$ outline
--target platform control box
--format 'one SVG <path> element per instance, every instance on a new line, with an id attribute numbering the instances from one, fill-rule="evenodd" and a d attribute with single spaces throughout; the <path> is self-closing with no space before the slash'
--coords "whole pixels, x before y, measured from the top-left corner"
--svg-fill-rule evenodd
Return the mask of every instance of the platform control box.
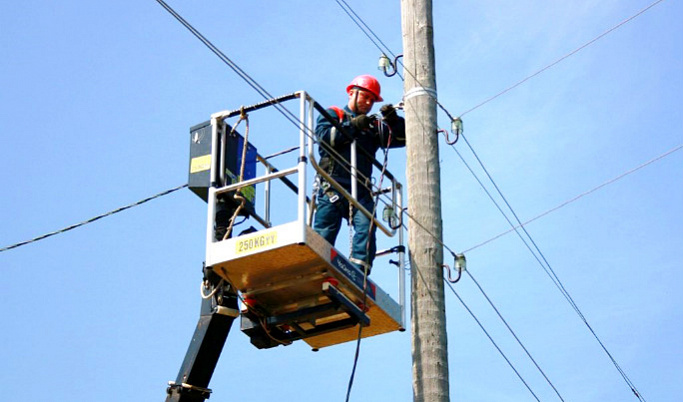
<path id="1" fill-rule="evenodd" d="M 188 186 L 190 190 L 205 201 L 208 201 L 208 189 L 210 185 L 212 160 L 211 161 L 212 147 L 212 128 L 209 120 L 190 128 L 190 157 Z M 225 183 L 219 183 L 218 186 L 227 185 L 237 182 L 239 177 L 242 160 L 243 149 L 245 142 L 243 136 L 236 131 L 232 132 L 232 127 L 225 125 L 226 133 L 232 133 L 226 135 L 225 153 L 223 157 L 225 161 Z M 243 180 L 251 179 L 256 177 L 257 149 L 248 142 L 244 167 L 244 175 Z M 248 201 L 247 209 L 253 209 L 255 198 L 255 186 L 251 185 L 241 189 L 241 193 Z M 218 143 L 220 158 L 220 137 Z"/>

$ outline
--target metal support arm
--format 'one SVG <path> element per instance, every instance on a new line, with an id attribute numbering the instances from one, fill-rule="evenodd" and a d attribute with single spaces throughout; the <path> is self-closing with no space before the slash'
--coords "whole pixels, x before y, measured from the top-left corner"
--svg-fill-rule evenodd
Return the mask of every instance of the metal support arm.
<path id="1" fill-rule="evenodd" d="M 211 391 L 208 386 L 214 371 L 234 319 L 239 316 L 236 294 L 232 292 L 228 285 L 210 269 L 205 269 L 205 276 L 211 296 L 202 299 L 200 318 L 175 382 L 169 382 L 166 402 L 202 402 L 209 398 Z"/>

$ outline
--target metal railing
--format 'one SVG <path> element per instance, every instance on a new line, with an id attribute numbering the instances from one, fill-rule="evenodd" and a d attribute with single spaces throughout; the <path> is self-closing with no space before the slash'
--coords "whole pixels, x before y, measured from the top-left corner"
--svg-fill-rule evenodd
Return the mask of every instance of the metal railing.
<path id="1" fill-rule="evenodd" d="M 358 190 L 356 184 L 359 177 L 355 163 L 359 152 L 372 161 L 373 166 L 383 169 L 383 175 L 389 182 L 387 187 L 374 189 L 374 195 L 381 194 L 390 200 L 388 206 L 393 211 L 395 219 L 400 220 L 403 204 L 402 185 L 384 166 L 365 150 L 357 148 L 354 140 L 351 146 L 352 161 L 339 160 L 341 155 L 316 139 L 314 115 L 316 111 L 334 126 L 340 132 L 344 134 L 344 130 L 336 119 L 328 114 L 326 110 L 303 90 L 295 93 L 237 109 L 218 112 L 211 115 L 212 138 L 211 169 L 211 183 L 208 194 L 207 251 L 210 244 L 215 243 L 214 228 L 216 213 L 216 206 L 219 196 L 234 192 L 245 187 L 263 183 L 264 211 L 262 217 L 254 208 L 247 213 L 265 228 L 271 228 L 272 180 L 280 180 L 297 195 L 297 221 L 303 233 L 309 224 L 307 215 L 311 217 L 315 208 L 315 197 L 307 197 L 307 167 L 309 162 L 315 173 L 327 182 L 354 207 L 374 222 L 374 225 L 386 235 L 393 238 L 398 231 L 398 246 L 389 250 L 398 250 L 399 286 L 399 297 L 403 322 L 405 322 L 405 254 L 402 224 L 392 224 L 390 218 L 388 226 L 357 201 Z M 226 184 L 225 167 L 223 166 L 225 147 L 221 148 L 226 142 L 227 128 L 226 119 L 268 107 L 278 105 L 295 99 L 299 99 L 299 134 L 298 157 L 296 166 L 283 169 L 278 169 L 263 157 L 257 154 L 257 161 L 265 172 L 263 175 L 238 182 Z M 317 163 L 316 146 L 326 146 L 325 150 L 342 163 L 347 164 L 353 186 L 350 193 Z M 299 174 L 296 183 L 287 177 L 295 174 Z M 388 253 L 379 251 L 378 255 Z"/>

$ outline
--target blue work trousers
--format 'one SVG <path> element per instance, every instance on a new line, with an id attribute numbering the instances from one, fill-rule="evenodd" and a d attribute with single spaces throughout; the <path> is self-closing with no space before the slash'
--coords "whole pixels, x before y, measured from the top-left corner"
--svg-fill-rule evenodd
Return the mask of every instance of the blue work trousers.
<path id="1" fill-rule="evenodd" d="M 349 214 L 349 201 L 333 190 L 323 191 L 319 189 L 317 205 L 313 229 L 330 243 L 334 245 L 341 226 L 342 217 L 348 220 Z M 371 233 L 369 233 L 371 220 L 358 210 L 353 207 L 352 216 L 354 231 L 352 242 L 352 252 L 350 261 L 363 272 L 364 268 L 362 262 L 367 263 L 369 272 L 375 257 L 376 251 L 375 227 L 373 223 Z M 358 200 L 360 204 L 370 212 L 374 211 L 374 202 L 369 194 Z M 330 193 L 340 196 L 334 203 L 330 201 Z"/>

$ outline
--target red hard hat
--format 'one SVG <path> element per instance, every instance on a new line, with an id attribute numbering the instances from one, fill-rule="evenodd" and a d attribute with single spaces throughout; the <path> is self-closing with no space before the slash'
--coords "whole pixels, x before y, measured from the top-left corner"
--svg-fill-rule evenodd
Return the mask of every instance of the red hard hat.
<path id="1" fill-rule="evenodd" d="M 366 90 L 372 93 L 376 97 L 376 101 L 384 101 L 380 94 L 381 91 L 379 82 L 376 78 L 370 75 L 360 75 L 353 79 L 351 83 L 347 86 L 346 90 L 349 94 L 354 87 L 358 87 Z"/>

